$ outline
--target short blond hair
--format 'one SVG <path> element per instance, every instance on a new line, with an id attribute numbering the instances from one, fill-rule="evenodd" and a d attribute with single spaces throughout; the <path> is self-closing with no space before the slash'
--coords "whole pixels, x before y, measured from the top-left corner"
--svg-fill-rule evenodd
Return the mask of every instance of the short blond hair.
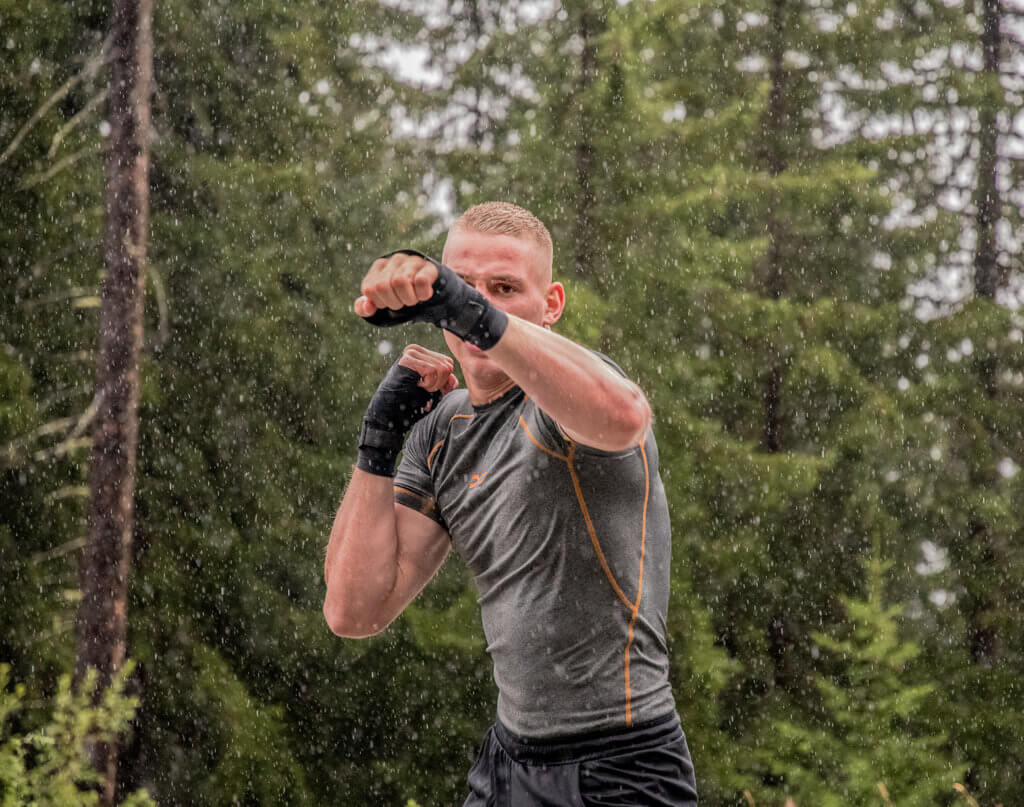
<path id="1" fill-rule="evenodd" d="M 553 251 L 552 239 L 546 226 L 534 215 L 525 209 L 507 202 L 486 202 L 467 209 L 451 226 L 450 230 L 460 229 L 487 234 L 506 235 L 531 239 L 543 247 L 549 257 Z"/>

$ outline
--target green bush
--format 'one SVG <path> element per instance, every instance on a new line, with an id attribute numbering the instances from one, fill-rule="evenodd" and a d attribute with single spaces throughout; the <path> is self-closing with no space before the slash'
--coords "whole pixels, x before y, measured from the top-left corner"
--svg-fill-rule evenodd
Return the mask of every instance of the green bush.
<path id="1" fill-rule="evenodd" d="M 96 788 L 102 779 L 91 765 L 88 748 L 98 742 L 114 742 L 127 727 L 137 708 L 137 699 L 123 693 L 132 665 L 127 664 L 95 705 L 96 675 L 91 670 L 78 694 L 73 691 L 70 674 L 61 676 L 55 693 L 43 706 L 44 722 L 37 728 L 20 734 L 12 730 L 13 716 L 27 707 L 27 687 L 19 682 L 11 686 L 9 665 L 0 665 L 0 807 L 31 805 L 39 807 L 66 807 L 97 804 L 100 798 Z M 144 789 L 127 797 L 121 804 L 133 807 L 156 804 Z"/>

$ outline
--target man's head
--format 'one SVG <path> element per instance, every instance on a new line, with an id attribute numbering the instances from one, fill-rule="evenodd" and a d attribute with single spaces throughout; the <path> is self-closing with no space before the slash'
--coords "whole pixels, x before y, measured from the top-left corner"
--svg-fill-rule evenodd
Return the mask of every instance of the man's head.
<path id="1" fill-rule="evenodd" d="M 505 202 L 489 202 L 472 207 L 456 220 L 450 229 L 441 260 L 498 308 L 540 326 L 547 327 L 555 323 L 561 315 L 565 300 L 562 284 L 552 282 L 553 249 L 550 234 L 542 222 L 523 208 Z M 446 341 L 470 381 L 470 376 L 479 371 L 487 373 L 486 356 L 447 332 Z"/>
<path id="2" fill-rule="evenodd" d="M 546 226 L 530 212 L 513 204 L 504 202 L 486 202 L 469 208 L 453 223 L 449 231 L 449 241 L 453 234 L 460 231 L 484 234 L 509 236 L 536 244 L 541 249 L 541 258 L 546 270 L 546 282 L 551 283 L 553 252 L 552 239 Z"/>

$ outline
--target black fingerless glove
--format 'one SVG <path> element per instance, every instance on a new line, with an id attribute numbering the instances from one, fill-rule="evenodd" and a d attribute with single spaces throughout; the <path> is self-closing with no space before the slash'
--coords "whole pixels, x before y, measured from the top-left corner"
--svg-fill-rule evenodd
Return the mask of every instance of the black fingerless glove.
<path id="1" fill-rule="evenodd" d="M 402 447 L 406 433 L 419 420 L 441 399 L 441 391 L 429 392 L 417 384 L 421 378 L 420 373 L 396 363 L 390 369 L 378 387 L 367 409 L 360 434 L 356 467 L 366 472 L 381 476 L 393 476 L 397 457 Z"/>
<path id="2" fill-rule="evenodd" d="M 404 248 L 381 257 L 388 258 L 399 253 L 418 256 L 434 264 L 438 271 L 438 277 L 433 284 L 433 294 L 430 299 L 399 309 L 380 309 L 372 315 L 364 318 L 369 324 L 388 327 L 410 322 L 429 322 L 449 331 L 457 336 L 481 349 L 486 350 L 494 346 L 505 332 L 508 320 L 507 314 L 494 306 L 482 295 L 456 275 L 450 268 L 414 250 Z"/>

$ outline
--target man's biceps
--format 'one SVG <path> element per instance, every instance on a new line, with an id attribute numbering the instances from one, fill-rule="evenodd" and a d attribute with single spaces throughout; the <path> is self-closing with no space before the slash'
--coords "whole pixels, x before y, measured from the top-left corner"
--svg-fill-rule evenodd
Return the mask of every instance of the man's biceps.
<path id="1" fill-rule="evenodd" d="M 450 540 L 447 532 L 441 524 L 421 509 L 423 505 L 418 506 L 412 502 L 405 502 L 396 499 L 395 506 L 396 527 L 400 553 L 424 553 L 442 546 L 447 546 Z"/>
<path id="2" fill-rule="evenodd" d="M 450 540 L 446 531 L 441 525 L 421 514 L 402 505 L 396 504 L 396 511 L 398 538 L 398 564 L 400 571 L 401 587 L 407 600 L 412 600 L 433 577 L 446 559 L 450 546 Z"/>

